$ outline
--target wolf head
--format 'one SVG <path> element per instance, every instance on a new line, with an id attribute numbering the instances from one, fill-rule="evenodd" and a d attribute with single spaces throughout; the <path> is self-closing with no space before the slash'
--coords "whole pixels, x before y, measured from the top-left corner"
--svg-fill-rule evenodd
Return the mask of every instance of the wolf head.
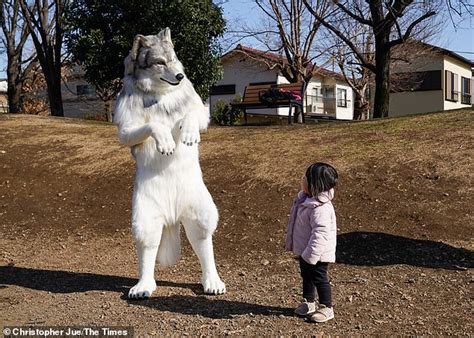
<path id="1" fill-rule="evenodd" d="M 141 90 L 148 93 L 161 93 L 173 90 L 180 85 L 181 82 L 185 77 L 183 66 L 176 56 L 171 38 L 170 28 L 166 28 L 156 35 L 151 35 L 145 36 L 136 34 L 131 51 L 125 60 L 125 76 L 132 76 L 135 80 L 137 87 Z"/>

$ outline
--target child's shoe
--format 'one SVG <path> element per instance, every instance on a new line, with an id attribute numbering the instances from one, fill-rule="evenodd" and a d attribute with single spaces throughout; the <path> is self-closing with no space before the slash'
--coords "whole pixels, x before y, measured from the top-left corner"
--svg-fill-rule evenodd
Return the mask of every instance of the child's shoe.
<path id="1" fill-rule="evenodd" d="M 334 318 L 334 312 L 332 306 L 331 308 L 324 306 L 326 305 L 321 304 L 319 308 L 316 311 L 311 317 L 311 321 L 319 323 L 323 323 L 329 320 Z"/>
<path id="2" fill-rule="evenodd" d="M 294 313 L 299 316 L 306 316 L 312 314 L 316 311 L 316 303 L 314 302 L 307 302 L 306 299 L 303 299 L 303 302 L 295 309 Z"/>

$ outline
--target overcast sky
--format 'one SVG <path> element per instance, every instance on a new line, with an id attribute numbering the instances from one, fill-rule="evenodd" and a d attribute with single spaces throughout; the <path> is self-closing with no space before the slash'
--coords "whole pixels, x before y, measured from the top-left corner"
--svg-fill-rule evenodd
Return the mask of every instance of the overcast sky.
<path id="1" fill-rule="evenodd" d="M 447 21 L 441 35 L 433 44 L 449 49 L 471 60 L 474 60 L 474 18 L 464 20 L 460 28 L 455 29 L 451 23 Z M 224 15 L 228 23 L 228 29 L 234 29 L 244 24 L 251 25 L 255 25 L 262 21 L 263 16 L 259 8 L 255 5 L 253 0 L 228 0 L 223 5 Z M 0 55 L 0 78 L 6 78 L 5 70 L 6 62 L 5 55 Z M 225 48 L 233 47 L 229 40 L 223 40 Z M 250 40 L 246 40 L 241 43 L 252 45 L 254 42 Z"/>

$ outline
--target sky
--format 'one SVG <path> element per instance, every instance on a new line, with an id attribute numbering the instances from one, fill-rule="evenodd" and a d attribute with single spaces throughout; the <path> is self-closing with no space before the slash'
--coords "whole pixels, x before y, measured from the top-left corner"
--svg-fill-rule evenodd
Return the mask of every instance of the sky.
<path id="1" fill-rule="evenodd" d="M 474 61 L 474 18 L 467 18 L 458 28 L 454 28 L 451 22 L 446 22 L 439 37 L 432 43 L 444 48 L 449 49 L 469 59 Z M 221 0 L 225 19 L 226 18 L 228 30 L 234 30 L 244 25 L 253 26 L 261 24 L 263 20 L 264 16 L 259 8 L 255 4 L 253 0 Z M 6 60 L 5 55 L 0 55 L 0 79 L 6 78 L 5 68 L 6 66 Z M 233 39 L 229 39 L 229 34 L 221 41 L 225 50 L 232 47 L 236 44 Z M 242 43 L 257 47 L 252 39 L 248 39 L 240 42 Z"/>
<path id="2" fill-rule="evenodd" d="M 452 23 L 448 20 L 442 28 L 440 36 L 431 43 L 441 47 L 446 48 L 459 54 L 470 60 L 474 60 L 474 18 L 466 18 L 459 26 L 458 28 L 454 28 Z M 223 4 L 224 16 L 227 21 L 228 29 L 235 29 L 243 24 L 252 25 L 258 25 L 264 20 L 264 15 L 261 11 L 255 4 L 253 0 L 228 0 Z M 252 44 L 251 40 L 241 42 L 244 43 Z M 228 47 L 226 43 L 225 47 Z"/>

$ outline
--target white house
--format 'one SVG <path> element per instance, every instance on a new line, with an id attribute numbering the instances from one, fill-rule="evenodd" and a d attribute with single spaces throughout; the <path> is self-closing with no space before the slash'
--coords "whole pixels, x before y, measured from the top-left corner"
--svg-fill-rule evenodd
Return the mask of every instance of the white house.
<path id="1" fill-rule="evenodd" d="M 239 45 L 221 57 L 221 64 L 223 68 L 223 78 L 212 88 L 208 102 L 212 112 L 216 103 L 219 99 L 229 102 L 237 95 L 243 96 L 247 85 L 252 84 L 281 84 L 289 82 L 274 68 L 269 68 L 266 61 L 281 60 L 282 56 L 273 53 L 265 52 L 245 46 Z M 323 68 L 315 67 L 316 71 L 307 86 L 305 95 L 303 99 L 304 111 L 307 116 L 324 117 L 336 119 L 349 120 L 353 119 L 353 109 L 354 105 L 353 92 L 342 75 Z M 282 116 L 288 116 L 288 107 L 279 108 L 247 109 L 248 113 Z"/>
<path id="2" fill-rule="evenodd" d="M 105 104 L 97 95 L 94 86 L 86 81 L 84 75 L 84 71 L 80 65 L 72 65 L 67 70 L 66 80 L 62 82 L 61 88 L 63 101 L 64 115 L 66 117 L 89 118 L 94 118 L 94 116 L 101 116 L 105 119 Z"/>
<path id="3" fill-rule="evenodd" d="M 473 62 L 449 50 L 419 42 L 413 42 L 428 50 L 408 64 L 400 63 L 394 66 L 393 74 L 400 76 L 404 79 L 403 90 L 397 91 L 396 84 L 390 96 L 389 117 L 420 113 L 441 111 L 471 107 L 473 103 L 474 89 L 474 84 L 472 72 Z M 413 48 L 418 47 L 413 44 Z"/>
<path id="4" fill-rule="evenodd" d="M 8 111 L 8 95 L 7 97 L 8 86 L 7 79 L 0 79 L 0 113 L 7 113 Z"/>

